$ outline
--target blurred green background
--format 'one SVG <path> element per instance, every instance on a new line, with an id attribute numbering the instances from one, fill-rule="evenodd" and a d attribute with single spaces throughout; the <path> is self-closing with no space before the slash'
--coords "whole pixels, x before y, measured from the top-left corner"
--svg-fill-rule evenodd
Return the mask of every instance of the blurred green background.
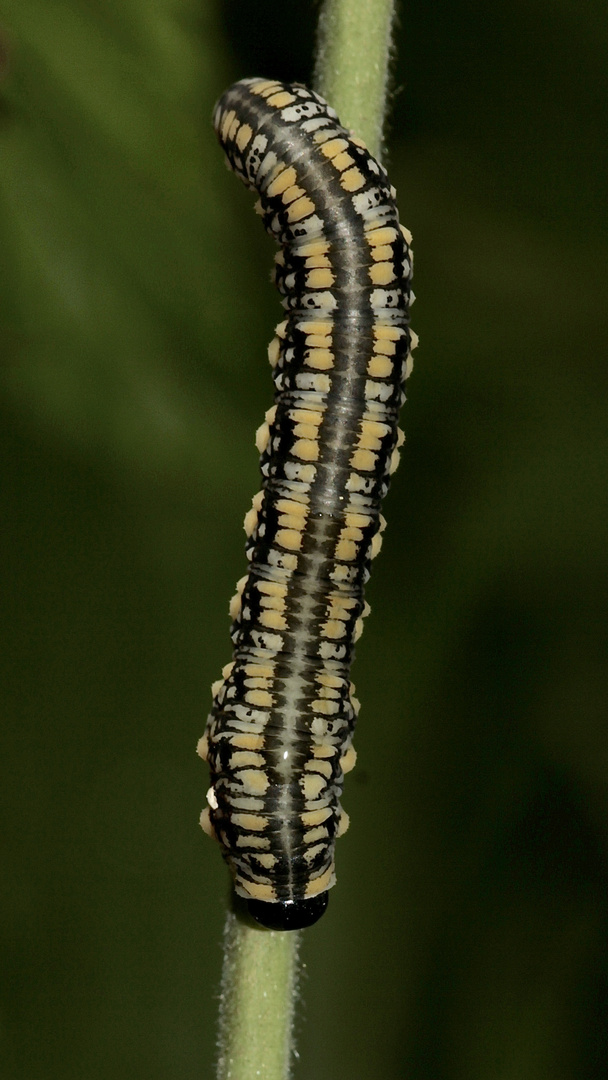
<path id="1" fill-rule="evenodd" d="M 254 73 L 310 81 L 316 7 L 311 3 L 240 0 L 1 0 L 0 5 L 0 99 L 1 705 L 2 829 L 0 1075 L 8 1080 L 211 1080 L 226 881 L 220 854 L 197 827 L 208 778 L 194 751 L 210 700 L 209 685 L 229 658 L 227 602 L 244 567 L 242 519 L 258 483 L 253 434 L 272 398 L 265 348 L 281 310 L 268 280 L 273 250 L 240 183 L 226 171 L 209 123 L 214 100 L 233 79 Z M 354 670 L 362 711 L 357 740 L 359 761 L 344 794 L 352 829 L 338 846 L 338 877 L 327 916 L 306 934 L 297 1080 L 583 1080 L 608 1076 L 608 732 L 606 724 L 606 420 L 608 19 L 604 1 L 522 0 L 503 6 L 473 0 L 402 2 L 388 162 L 417 251 L 413 325 L 422 337 L 403 418 L 408 441 L 385 509 L 390 525 L 368 594 L 373 609 Z"/>

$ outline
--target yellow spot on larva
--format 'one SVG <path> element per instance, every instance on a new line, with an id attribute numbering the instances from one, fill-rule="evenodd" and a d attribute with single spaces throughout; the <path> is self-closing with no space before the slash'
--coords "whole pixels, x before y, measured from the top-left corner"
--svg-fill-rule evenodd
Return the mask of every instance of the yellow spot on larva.
<path id="1" fill-rule="evenodd" d="M 320 825 L 328 819 L 332 813 L 331 809 L 327 807 L 322 807 L 317 809 L 303 812 L 300 819 L 302 823 L 305 827 L 311 827 Z"/>
<path id="2" fill-rule="evenodd" d="M 419 342 L 419 337 L 416 332 L 412 330 L 410 333 L 410 351 L 414 350 L 418 346 Z"/>
<path id="3" fill-rule="evenodd" d="M 372 283 L 379 286 L 386 285 L 395 279 L 395 272 L 393 262 L 382 262 L 374 265 L 369 268 L 369 276 Z"/>
<path id="4" fill-rule="evenodd" d="M 398 449 L 404 444 L 406 437 L 404 432 L 400 429 L 398 429 L 397 434 L 397 441 L 396 445 Z"/>
<path id="5" fill-rule="evenodd" d="M 238 131 L 240 127 L 240 122 L 236 116 L 235 116 L 227 135 L 227 140 L 232 141 L 234 140 Z"/>
<path id="6" fill-rule="evenodd" d="M 341 618 L 344 613 L 355 607 L 357 602 L 355 598 L 337 593 L 330 594 L 329 607 L 332 613 L 338 612 Z M 353 539 L 360 540 L 363 536 L 358 528 L 349 527 L 342 530 L 340 534 L 340 539 Z"/>
<path id="7" fill-rule="evenodd" d="M 327 254 L 319 254 L 306 258 L 305 262 L 306 268 L 330 268 L 332 264 Z"/>
<path id="8" fill-rule="evenodd" d="M 197 753 L 204 761 L 208 761 L 208 737 L 205 733 L 199 740 L 197 746 Z"/>
<path id="9" fill-rule="evenodd" d="M 271 685 L 271 680 L 266 678 L 248 678 L 243 680 L 244 686 L 248 689 L 262 689 L 267 690 Z"/>
<path id="10" fill-rule="evenodd" d="M 359 528 L 346 527 L 341 530 L 340 535 L 340 540 L 352 540 L 356 542 L 360 542 L 364 536 Z M 350 607 L 354 605 L 345 602 L 347 600 L 341 601 L 340 597 L 336 596 L 332 598 L 332 604 L 338 605 L 342 604 L 343 607 Z"/>
<path id="11" fill-rule="evenodd" d="M 257 582 L 257 588 L 259 592 L 268 595 L 278 597 L 284 597 L 287 593 L 287 586 L 283 583 L 271 581 L 263 581 L 261 580 Z M 279 500 L 282 502 L 287 502 L 287 500 Z M 297 504 L 289 503 L 292 505 L 299 505 Z"/>
<path id="12" fill-rule="evenodd" d="M 306 336 L 306 345 L 310 347 L 329 348 L 332 343 L 332 339 L 330 335 L 325 335 L 311 334 Z"/>
<path id="13" fill-rule="evenodd" d="M 410 230 L 404 226 L 405 225 L 400 224 L 400 230 L 408 245 L 412 245 L 413 238 Z"/>
<path id="14" fill-rule="evenodd" d="M 345 623 L 337 619 L 333 619 L 321 624 L 321 630 L 324 636 L 332 640 L 338 640 L 344 637 L 346 633 L 346 628 Z"/>
<path id="15" fill-rule="evenodd" d="M 353 541 L 347 540 L 339 540 L 336 546 L 335 555 L 336 559 L 342 562 L 350 562 L 355 560 L 357 556 L 357 546 Z"/>
<path id="16" fill-rule="evenodd" d="M 328 889 L 335 881 L 333 862 L 332 864 L 323 874 L 316 878 L 309 881 L 304 894 L 307 898 L 312 897 Z"/>
<path id="17" fill-rule="evenodd" d="M 280 339 L 284 339 L 286 335 L 287 331 L 287 320 L 282 320 L 275 328 L 275 333 Z"/>
<path id="18" fill-rule="evenodd" d="M 341 172 L 353 165 L 354 165 L 354 160 L 348 152 L 344 151 L 332 158 L 332 164 L 334 168 Z"/>
<path id="19" fill-rule="evenodd" d="M 328 829 L 324 826 L 319 826 L 313 829 L 307 830 L 303 837 L 303 842 L 308 845 L 327 838 L 328 836 Z"/>
<path id="20" fill-rule="evenodd" d="M 334 355 L 330 350 L 321 348 L 313 348 L 308 350 L 305 355 L 305 361 L 308 366 L 318 370 L 326 370 L 331 369 L 334 365 Z"/>
<path id="21" fill-rule="evenodd" d="M 296 170 L 292 167 L 287 167 L 282 170 L 272 181 L 267 187 L 266 192 L 268 197 L 273 198 L 281 194 L 286 190 L 295 184 L 297 177 Z"/>
<path id="22" fill-rule="evenodd" d="M 270 901 L 274 900 L 276 895 L 275 890 L 272 885 L 250 882 L 240 878 L 235 884 L 235 889 L 239 895 L 249 898 L 265 901 Z M 235 815 L 232 816 L 233 823 L 235 819 Z"/>
<path id="23" fill-rule="evenodd" d="M 250 86 L 250 92 L 256 95 L 265 96 L 273 92 L 281 86 L 276 80 L 263 80 Z"/>
<path id="24" fill-rule="evenodd" d="M 269 781 L 265 773 L 259 769 L 246 769 L 238 772 L 238 779 L 242 785 L 243 789 L 247 794 L 256 795 L 262 795 L 266 793 L 269 785 Z"/>
<path id="25" fill-rule="evenodd" d="M 211 692 L 213 697 L 216 697 L 220 690 L 224 684 L 224 680 L 220 679 L 214 681 L 211 686 Z M 239 599 L 239 608 L 240 606 L 240 597 Z"/>
<path id="26" fill-rule="evenodd" d="M 388 245 L 393 243 L 397 238 L 398 234 L 395 228 L 388 226 L 385 227 L 375 228 L 365 233 L 367 241 L 370 245 Z"/>
<path id="27" fill-rule="evenodd" d="M 370 557 L 373 559 L 378 555 L 381 549 L 383 541 L 382 536 L 379 532 L 374 535 L 371 544 Z"/>
<path id="28" fill-rule="evenodd" d="M 244 575 L 236 582 L 236 589 L 238 594 L 242 595 L 246 584 L 248 580 L 248 575 Z"/>
<path id="29" fill-rule="evenodd" d="M 269 852 L 265 852 L 263 853 L 256 853 L 256 860 L 263 866 L 267 869 L 272 869 L 278 861 L 276 856 Z"/>
<path id="30" fill-rule="evenodd" d="M 237 136 L 236 141 L 239 150 L 243 151 L 248 144 L 252 136 L 253 132 L 251 126 L 247 123 L 242 124 Z"/>
<path id="31" fill-rule="evenodd" d="M 302 257 L 323 256 L 329 249 L 329 242 L 323 239 L 317 239 L 315 240 L 306 241 L 297 247 L 297 254 Z"/>
<path id="32" fill-rule="evenodd" d="M 335 283 L 335 278 L 331 269 L 325 268 L 317 268 L 308 272 L 306 278 L 306 283 L 309 288 L 329 288 Z"/>
<path id="33" fill-rule="evenodd" d="M 316 681 L 323 686 L 335 689 L 341 689 L 343 685 L 343 680 L 336 676 L 322 672 L 316 675 Z"/>
<path id="34" fill-rule="evenodd" d="M 352 512 L 348 512 L 345 516 L 345 524 L 350 527 L 359 528 L 359 529 L 364 528 L 370 524 L 372 519 L 368 514 Z"/>
<path id="35" fill-rule="evenodd" d="M 249 733 L 234 733 L 230 739 L 230 747 L 241 747 L 245 749 L 258 750 L 263 748 L 264 741 L 263 736 Z"/>
<path id="36" fill-rule="evenodd" d="M 311 439 L 297 439 L 294 443 L 291 451 L 292 455 L 306 461 L 314 461 L 318 460 L 319 452 L 319 443 Z"/>
<path id="37" fill-rule="evenodd" d="M 262 507 L 264 499 L 264 491 L 260 489 L 254 496 L 252 500 L 252 507 L 259 512 Z"/>
<path id="38" fill-rule="evenodd" d="M 268 445 L 270 437 L 269 423 L 265 422 L 257 429 L 255 436 L 255 444 L 260 454 L 263 453 L 266 449 Z"/>
<path id="39" fill-rule="evenodd" d="M 377 457 L 371 450 L 365 449 L 358 449 L 353 452 L 350 461 L 351 466 L 358 471 L 372 471 L 375 469 Z"/>
<path id="40" fill-rule="evenodd" d="M 333 329 L 333 323 L 325 320 L 304 320 L 298 323 L 298 330 L 304 333 L 330 335 Z"/>
<path id="41" fill-rule="evenodd" d="M 382 533 L 384 532 L 387 526 L 387 520 L 380 512 L 379 517 L 379 532 Z"/>
<path id="42" fill-rule="evenodd" d="M 349 815 L 347 814 L 345 810 L 341 809 L 337 832 L 336 833 L 336 837 L 340 837 L 345 834 L 349 827 L 350 821 Z"/>
<path id="43" fill-rule="evenodd" d="M 258 836 L 252 836 L 251 833 L 244 835 L 240 835 L 236 837 L 236 846 L 251 848 L 256 850 L 256 857 L 259 857 L 258 852 L 262 849 L 268 849 L 270 846 L 270 840 L 268 837 Z"/>
<path id="44" fill-rule="evenodd" d="M 393 254 L 392 249 L 389 245 L 380 245 L 378 246 L 372 246 L 371 251 L 371 256 L 374 261 L 390 260 Z"/>
<path id="45" fill-rule="evenodd" d="M 363 632 L 364 626 L 363 619 L 359 618 L 355 624 L 354 633 L 353 637 L 355 642 L 359 640 Z"/>
<path id="46" fill-rule="evenodd" d="M 316 467 L 311 464 L 307 465 L 300 466 L 298 479 L 305 484 L 309 484 L 314 481 L 316 474 Z"/>
<path id="47" fill-rule="evenodd" d="M 312 801 L 317 798 L 326 786 L 326 779 L 318 774 L 305 773 L 301 781 L 301 785 L 306 801 Z"/>
<path id="48" fill-rule="evenodd" d="M 294 409 L 289 412 L 290 419 L 306 425 L 311 425 L 316 428 L 321 424 L 323 417 L 323 412 L 310 409 Z"/>
<path id="49" fill-rule="evenodd" d="M 247 750 L 236 750 L 230 756 L 230 767 L 233 769 L 242 768 L 247 766 L 251 766 L 256 768 L 260 768 L 264 766 L 264 758 L 262 754 Z"/>
<path id="50" fill-rule="evenodd" d="M 257 526 L 258 518 L 258 512 L 252 507 L 245 516 L 244 521 L 244 530 L 247 537 L 251 536 Z"/>
<path id="51" fill-rule="evenodd" d="M 295 96 L 285 90 L 272 96 L 268 97 L 268 103 L 277 109 L 281 109 L 292 103 L 296 100 Z"/>
<path id="52" fill-rule="evenodd" d="M 389 470 L 390 476 L 394 473 L 399 466 L 400 460 L 399 449 L 395 448 L 392 453 L 390 463 Z"/>
<path id="53" fill-rule="evenodd" d="M 340 565 L 335 566 L 330 575 L 331 579 L 336 582 L 343 582 L 349 580 L 349 571 L 348 567 Z"/>
<path id="54" fill-rule="evenodd" d="M 305 530 L 307 518 L 300 515 L 288 514 L 280 514 L 278 520 L 278 525 L 283 529 L 292 529 L 300 532 Z"/>
<path id="55" fill-rule="evenodd" d="M 373 329 L 374 337 L 378 340 L 389 340 L 394 341 L 398 340 L 403 336 L 404 332 L 401 328 L 397 327 L 387 326 L 380 324 L 376 324 Z"/>
<path id="56" fill-rule="evenodd" d="M 279 612 L 269 609 L 265 609 L 260 612 L 259 619 L 260 625 L 273 630 L 285 630 L 287 627 L 287 623 L 284 615 Z"/>
<path id="57" fill-rule="evenodd" d="M 305 194 L 305 190 L 297 185 L 293 185 L 285 190 L 282 196 L 282 201 L 284 205 L 288 205 Z"/>
<path id="58" fill-rule="evenodd" d="M 336 138 L 325 141 L 321 147 L 321 153 L 325 156 L 331 159 L 348 148 L 348 142 L 342 138 Z M 314 141 L 317 141 L 316 136 Z"/>
<path id="59" fill-rule="evenodd" d="M 302 543 L 302 535 L 300 531 L 285 529 L 278 529 L 276 535 L 276 542 L 282 547 L 292 551 L 299 551 Z"/>
<path id="60" fill-rule="evenodd" d="M 268 347 L 268 358 L 271 365 L 274 369 L 278 361 L 280 354 L 280 340 L 278 337 L 274 337 Z"/>
<path id="61" fill-rule="evenodd" d="M 272 707 L 274 700 L 271 694 L 264 690 L 258 689 L 251 689 L 245 695 L 248 703 L 260 707 Z"/>
<path id="62" fill-rule="evenodd" d="M 388 340 L 377 340 L 374 344 L 374 351 L 378 354 L 389 356 L 395 355 L 396 349 L 396 343 Z"/>
<path id="63" fill-rule="evenodd" d="M 358 447 L 363 450 L 378 451 L 381 449 L 381 439 L 363 422 L 361 431 L 358 437 Z"/>
<path id="64" fill-rule="evenodd" d="M 285 608 L 285 598 L 276 596 L 262 596 L 260 600 L 260 604 L 262 608 L 274 610 L 280 612 L 284 612 Z"/>
<path id="65" fill-rule="evenodd" d="M 297 502 L 294 500 L 282 498 L 278 500 L 277 499 L 276 508 L 279 513 L 297 516 L 304 518 L 308 516 L 308 506 L 305 504 Z"/>
<path id="66" fill-rule="evenodd" d="M 231 619 L 234 620 L 237 618 L 241 611 L 242 604 L 240 595 L 241 594 L 237 593 L 233 595 L 229 603 L 229 614 Z M 213 686 L 212 689 L 213 692 Z"/>
<path id="67" fill-rule="evenodd" d="M 387 378 L 391 373 L 393 364 L 386 356 L 374 354 L 369 360 L 367 368 L 367 373 L 374 378 Z"/>
<path id="68" fill-rule="evenodd" d="M 356 752 L 353 746 L 350 746 L 345 752 L 340 759 L 340 766 L 344 774 L 348 773 L 354 768 L 357 758 Z"/>
<path id="69" fill-rule="evenodd" d="M 357 167 L 353 167 L 342 173 L 340 180 L 340 184 L 345 191 L 353 192 L 358 190 L 365 185 L 365 179 L 363 175 Z"/>
<path id="70" fill-rule="evenodd" d="M 307 196 L 302 196 L 290 205 L 287 211 L 287 219 L 289 223 L 293 223 L 299 221 L 313 213 L 315 209 L 314 202 Z"/>
<path id="71" fill-rule="evenodd" d="M 210 813 L 209 808 L 205 808 L 200 815 L 199 822 L 201 827 L 205 833 L 213 839 L 216 839 L 216 834 L 210 819 Z"/>
<path id="72" fill-rule="evenodd" d="M 228 679 L 232 672 L 235 666 L 234 661 L 232 661 L 225 665 L 222 669 L 222 675 L 224 679 Z"/>
<path id="73" fill-rule="evenodd" d="M 243 812 L 232 814 L 232 822 L 235 827 L 240 828 L 246 831 L 259 832 L 263 831 L 268 826 L 268 818 L 264 816 L 260 816 L 253 814 Z"/>
<path id="74" fill-rule="evenodd" d="M 227 134 L 235 118 L 235 114 L 234 110 L 228 110 L 224 115 L 222 120 L 221 129 L 221 136 L 223 141 L 225 142 L 227 138 Z"/>

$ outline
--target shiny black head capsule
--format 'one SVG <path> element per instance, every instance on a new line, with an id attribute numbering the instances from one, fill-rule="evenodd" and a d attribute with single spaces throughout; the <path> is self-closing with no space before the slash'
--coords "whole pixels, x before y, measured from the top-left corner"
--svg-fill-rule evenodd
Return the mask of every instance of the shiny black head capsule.
<path id="1" fill-rule="evenodd" d="M 299 930 L 314 924 L 322 915 L 328 906 L 328 892 L 326 891 L 312 897 L 303 899 L 280 902 L 268 902 L 252 899 L 247 901 L 247 906 L 249 913 L 254 920 L 267 929 L 283 931 L 292 930 Z"/>

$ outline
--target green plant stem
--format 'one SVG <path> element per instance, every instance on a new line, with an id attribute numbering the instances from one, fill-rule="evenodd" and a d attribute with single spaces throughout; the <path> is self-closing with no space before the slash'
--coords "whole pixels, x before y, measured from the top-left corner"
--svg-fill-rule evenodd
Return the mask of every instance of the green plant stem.
<path id="1" fill-rule="evenodd" d="M 382 146 L 382 135 L 386 104 L 395 0 L 325 0 L 319 20 L 314 86 L 336 110 L 343 124 L 364 140 L 371 153 L 378 156 Z"/>
<path id="2" fill-rule="evenodd" d="M 300 934 L 295 932 L 274 932 L 254 928 L 240 917 L 238 913 L 229 913 L 226 926 L 220 1013 L 218 1080 L 285 1080 L 289 1076 L 293 1047 L 292 1025 L 297 987 L 297 957 Z M 315 86 L 337 110 L 342 123 L 363 139 L 373 154 L 379 155 L 385 112 L 394 0 L 326 0 L 320 16 Z"/>
<path id="3" fill-rule="evenodd" d="M 292 1049 L 292 1022 L 297 985 L 297 958 L 300 936 L 299 932 L 277 932 L 251 927 L 232 912 L 228 915 L 225 931 L 225 946 L 221 993 L 218 1080 L 253 1080 L 258 1077 L 268 1080 L 284 1080 L 289 1074 Z"/>

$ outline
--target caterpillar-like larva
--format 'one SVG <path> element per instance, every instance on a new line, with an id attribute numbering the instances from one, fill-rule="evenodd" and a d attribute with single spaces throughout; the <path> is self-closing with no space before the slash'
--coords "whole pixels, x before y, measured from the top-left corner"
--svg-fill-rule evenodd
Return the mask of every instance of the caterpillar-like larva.
<path id="1" fill-rule="evenodd" d="M 340 804 L 344 773 L 353 767 L 356 755 L 351 743 L 358 708 L 348 671 L 367 610 L 362 593 L 386 523 L 379 511 L 404 438 L 397 425 L 414 341 L 408 327 L 411 272 L 410 234 L 399 223 L 395 195 L 384 170 L 361 142 L 341 126 L 335 112 L 320 96 L 302 86 L 254 78 L 237 82 L 220 98 L 213 123 L 230 166 L 259 196 L 257 207 L 267 230 L 281 245 L 274 274 L 286 313 L 269 348 L 276 398 L 255 438 L 261 457 L 262 487 L 245 519 L 249 566 L 230 605 L 234 656 L 213 688 L 213 707 L 198 751 L 210 765 L 212 783 L 200 824 L 219 841 L 234 878 L 236 892 L 247 899 L 250 913 L 264 927 L 294 930 L 314 923 L 326 908 L 329 888 L 334 884 L 334 840 L 347 829 L 348 819 Z"/>

